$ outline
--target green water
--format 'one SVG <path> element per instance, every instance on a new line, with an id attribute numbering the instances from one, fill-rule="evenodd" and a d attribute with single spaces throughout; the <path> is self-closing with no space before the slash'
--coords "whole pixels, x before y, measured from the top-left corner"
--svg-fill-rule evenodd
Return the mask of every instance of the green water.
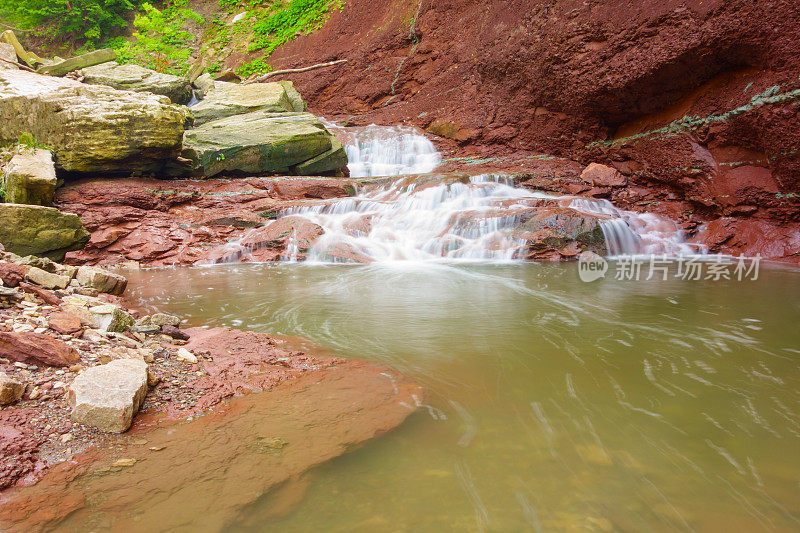
<path id="1" fill-rule="evenodd" d="M 308 473 L 290 497 L 269 494 L 242 512 L 240 531 L 797 531 L 800 526 L 800 270 L 762 267 L 758 281 L 579 281 L 575 265 L 452 266 L 402 263 L 391 266 L 237 265 L 187 269 L 142 271 L 130 274 L 132 300 L 186 316 L 191 325 L 228 326 L 309 338 L 344 355 L 380 361 L 413 377 L 430 391 L 425 406 L 395 431 Z"/>

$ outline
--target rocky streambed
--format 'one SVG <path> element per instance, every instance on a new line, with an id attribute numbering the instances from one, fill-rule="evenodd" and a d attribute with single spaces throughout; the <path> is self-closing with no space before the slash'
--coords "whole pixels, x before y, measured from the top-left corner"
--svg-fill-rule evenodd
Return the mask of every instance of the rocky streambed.
<path id="1" fill-rule="evenodd" d="M 180 317 L 130 309 L 118 295 L 126 289 L 124 276 L 94 267 L 68 267 L 51 261 L 3 252 L 0 262 L 0 423 L 2 465 L 0 522 L 5 530 L 32 531 L 81 522 L 81 515 L 118 511 L 127 499 L 141 497 L 131 476 L 148 478 L 170 470 L 168 497 L 162 493 L 153 504 L 171 510 L 173 527 L 182 524 L 201 508 L 214 510 L 220 528 L 231 514 L 261 494 L 323 461 L 345 452 L 349 447 L 395 427 L 422 402 L 423 391 L 400 374 L 376 364 L 338 358 L 318 349 L 293 349 L 299 342 L 263 334 L 225 329 L 186 328 Z M 192 485 L 203 486 L 205 470 L 178 459 L 206 460 L 206 469 L 215 464 L 236 464 L 244 475 L 237 477 L 238 491 L 228 492 L 224 502 L 220 502 L 217 490 L 207 492 L 204 502 Z M 97 505 L 98 490 L 106 494 L 114 491 L 113 506 Z M 42 513 L 41 498 L 60 502 Z M 124 512 L 108 519 L 123 528 Z M 115 490 L 108 487 L 109 475 L 120 483 Z M 102 479 L 102 487 L 92 488 L 92 479 Z M 163 516 L 156 512 L 159 527 L 165 527 Z M 225 433 L 228 444 L 218 441 L 219 432 Z M 191 493 L 192 506 L 186 504 L 185 494 Z M 20 488 L 39 481 L 31 490 Z"/>

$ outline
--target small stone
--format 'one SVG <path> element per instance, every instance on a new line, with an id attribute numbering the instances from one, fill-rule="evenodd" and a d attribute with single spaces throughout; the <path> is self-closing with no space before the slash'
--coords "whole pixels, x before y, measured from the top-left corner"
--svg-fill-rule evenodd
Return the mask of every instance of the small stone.
<path id="1" fill-rule="evenodd" d="M 182 331 L 177 327 L 170 325 L 165 325 L 161 327 L 162 333 L 174 339 L 184 341 L 189 340 L 189 335 Z"/>
<path id="2" fill-rule="evenodd" d="M 160 382 L 161 378 L 155 374 L 155 373 L 148 369 L 148 379 L 147 377 L 148 385 L 149 387 L 153 387 L 157 386 Z"/>
<path id="3" fill-rule="evenodd" d="M 70 366 L 68 370 L 73 373 L 78 373 L 85 369 L 85 366 L 81 364 L 78 364 Z"/>
<path id="4" fill-rule="evenodd" d="M 614 168 L 596 163 L 591 163 L 581 173 L 580 178 L 585 182 L 589 183 L 594 186 L 596 185 L 603 186 L 624 186 L 627 182 L 627 178 Z"/>
<path id="5" fill-rule="evenodd" d="M 151 314 L 149 323 L 153 325 L 160 326 L 173 326 L 177 327 L 181 323 L 181 319 L 176 316 L 163 313 L 156 313 L 152 315 Z"/>
<path id="6" fill-rule="evenodd" d="M 136 325 L 131 327 L 131 332 L 147 335 L 158 334 L 161 330 L 160 326 L 153 325 Z"/>
<path id="7" fill-rule="evenodd" d="M 132 467 L 137 463 L 137 459 L 133 458 L 121 458 L 116 461 L 111 465 L 114 467 Z"/>
<path id="8" fill-rule="evenodd" d="M 18 401 L 23 395 L 25 391 L 25 385 L 22 383 L 8 376 L 4 373 L 0 372 L 0 405 L 7 405 Z"/>
<path id="9" fill-rule="evenodd" d="M 51 329 L 61 334 L 70 335 L 82 330 L 82 326 L 80 318 L 71 314 L 63 312 L 58 312 L 48 316 L 48 324 Z"/>
<path id="10" fill-rule="evenodd" d="M 152 451 L 161 451 L 165 449 L 165 446 L 154 446 L 149 448 Z"/>
<path id="11" fill-rule="evenodd" d="M 198 361 L 197 357 L 185 348 L 179 348 L 176 355 L 179 360 L 185 361 L 194 364 L 196 364 Z"/>
<path id="12" fill-rule="evenodd" d="M 60 441 L 63 444 L 65 444 L 73 439 L 73 435 L 70 433 L 66 433 L 61 436 Z"/>

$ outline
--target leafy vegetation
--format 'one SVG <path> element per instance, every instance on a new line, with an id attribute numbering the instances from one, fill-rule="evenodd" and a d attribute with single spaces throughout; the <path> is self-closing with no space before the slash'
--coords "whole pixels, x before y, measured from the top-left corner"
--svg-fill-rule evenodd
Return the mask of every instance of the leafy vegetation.
<path id="1" fill-rule="evenodd" d="M 128 24 L 126 17 L 142 0 L 0 0 L 0 16 L 29 28 L 44 24 L 53 24 L 58 32 L 76 35 L 85 40 L 87 48 L 92 48 L 101 41 Z"/>
<path id="2" fill-rule="evenodd" d="M 250 46 L 250 51 L 263 50 L 266 56 L 270 55 L 276 48 L 292 39 L 299 33 L 308 33 L 318 28 L 324 21 L 328 12 L 341 7 L 341 2 L 337 0 L 290 0 L 285 3 L 278 1 L 273 4 L 268 14 L 257 21 L 254 27 L 255 38 Z"/>
<path id="3" fill-rule="evenodd" d="M 268 73 L 274 69 L 272 67 L 265 58 L 259 57 L 240 66 L 236 71 L 239 76 L 246 79 L 252 76 Z"/>
<path id="4" fill-rule="evenodd" d="M 141 12 L 137 14 L 133 22 L 135 29 L 132 40 L 126 41 L 116 48 L 120 62 L 135 63 L 162 72 L 174 74 L 185 74 L 190 67 L 191 45 L 196 38 L 187 28 L 190 23 L 202 24 L 204 19 L 188 7 L 188 0 L 174 0 L 165 4 L 161 11 L 148 2 L 141 5 Z"/>

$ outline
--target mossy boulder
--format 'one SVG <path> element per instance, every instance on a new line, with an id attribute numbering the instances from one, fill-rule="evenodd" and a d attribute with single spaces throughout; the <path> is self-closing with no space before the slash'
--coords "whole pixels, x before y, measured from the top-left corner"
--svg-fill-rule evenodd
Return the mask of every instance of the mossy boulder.
<path id="1" fill-rule="evenodd" d="M 166 161 L 179 156 L 183 133 L 190 116 L 186 107 L 174 105 L 164 96 L 120 90 L 98 85 L 88 85 L 69 79 L 45 76 L 19 70 L 0 70 L 0 141 L 16 141 L 23 134 L 30 134 L 40 143 L 53 151 L 57 168 L 72 172 L 115 172 L 126 173 L 159 172 Z"/>
<path id="2" fill-rule="evenodd" d="M 57 182 L 53 160 L 49 151 L 41 149 L 25 149 L 20 153 L 15 155 L 8 164 L 3 180 L 5 187 L 5 200 L 10 203 L 48 206 L 52 205 Z"/>
<path id="3" fill-rule="evenodd" d="M 79 217 L 75 214 L 65 213 L 50 207 L 14 204 L 0 204 L 0 242 L 6 251 L 23 256 L 31 255 L 42 256 L 58 261 L 62 261 L 66 252 L 80 249 L 88 242 L 90 235 L 83 226 Z"/>
<path id="4" fill-rule="evenodd" d="M 309 113 L 285 113 L 253 112 L 210 122 L 185 133 L 183 158 L 192 162 L 191 174 L 209 177 L 222 173 L 258 175 L 277 174 L 321 174 L 339 171 L 347 166 L 347 156 L 342 146 L 317 118 Z"/>
<path id="5" fill-rule="evenodd" d="M 277 113 L 305 111 L 305 104 L 299 94 L 294 88 L 291 82 L 242 85 L 225 82 L 215 81 L 213 87 L 206 95 L 204 99 L 192 107 L 192 111 L 196 126 L 220 119 L 257 111 Z"/>
<path id="6" fill-rule="evenodd" d="M 158 72 L 138 65 L 128 64 L 121 65 L 114 61 L 82 69 L 83 83 L 108 86 L 118 89 L 139 92 L 148 92 L 169 97 L 172 102 L 179 104 L 186 104 L 191 99 L 192 91 L 191 85 L 186 78 Z"/>

